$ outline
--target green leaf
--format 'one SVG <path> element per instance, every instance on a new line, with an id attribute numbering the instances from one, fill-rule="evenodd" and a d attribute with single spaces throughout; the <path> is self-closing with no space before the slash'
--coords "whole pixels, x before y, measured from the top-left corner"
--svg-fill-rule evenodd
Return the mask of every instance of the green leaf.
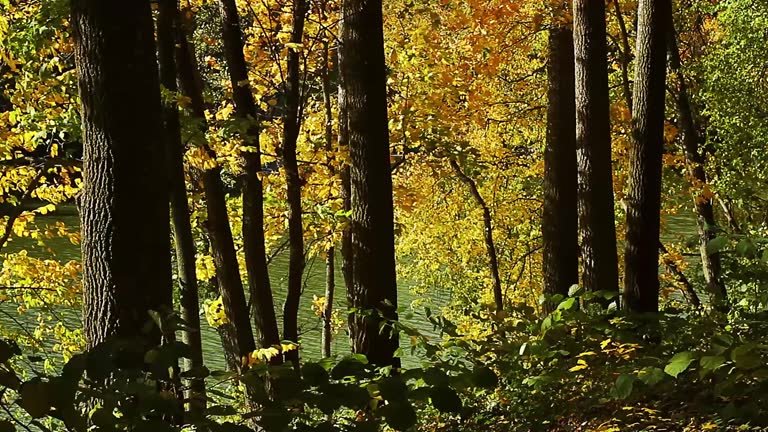
<path id="1" fill-rule="evenodd" d="M 737 243 L 736 248 L 736 252 L 739 256 L 748 258 L 753 256 L 757 254 L 757 249 L 755 244 L 752 240 L 748 239 L 742 239 Z"/>
<path id="2" fill-rule="evenodd" d="M 380 395 L 386 400 L 390 402 L 397 401 L 399 402 L 407 399 L 408 388 L 404 381 L 399 377 L 395 376 L 381 380 L 378 384 Z"/>
<path id="3" fill-rule="evenodd" d="M 19 390 L 20 398 L 19 405 L 28 412 L 32 418 L 40 418 L 46 415 L 49 411 L 51 407 L 47 385 L 38 378 L 35 378 L 23 384 Z"/>
<path id="4" fill-rule="evenodd" d="M 211 374 L 209 369 L 205 366 L 199 366 L 180 373 L 180 378 L 206 378 Z"/>
<path id="5" fill-rule="evenodd" d="M 448 413 L 459 413 L 462 407 L 462 402 L 455 390 L 447 386 L 437 386 L 430 389 L 430 398 L 433 406 L 441 412 Z"/>
<path id="6" fill-rule="evenodd" d="M 718 236 L 708 242 L 706 248 L 707 255 L 711 255 L 720 251 L 728 244 L 728 238 L 724 236 Z"/>
<path id="7" fill-rule="evenodd" d="M 666 373 L 661 369 L 657 367 L 647 367 L 640 370 L 637 376 L 638 380 L 639 380 L 645 384 L 651 386 L 655 385 L 664 379 Z"/>
<path id="8" fill-rule="evenodd" d="M 615 399 L 627 399 L 631 394 L 633 390 L 634 380 L 635 380 L 633 376 L 625 374 L 621 374 L 617 379 L 611 392 Z"/>
<path id="9" fill-rule="evenodd" d="M 328 372 L 324 367 L 317 363 L 305 363 L 302 367 L 302 376 L 304 380 L 309 386 L 316 387 L 328 382 L 329 376 Z"/>
<path id="10" fill-rule="evenodd" d="M 762 365 L 763 363 L 758 353 L 754 351 L 756 345 L 749 343 L 734 348 L 731 353 L 731 359 L 735 364 L 737 368 L 747 370 L 756 368 Z"/>
<path id="11" fill-rule="evenodd" d="M 569 289 L 568 292 L 568 296 L 571 297 L 575 297 L 579 296 L 583 294 L 585 290 L 577 284 L 573 284 Z"/>
<path id="12" fill-rule="evenodd" d="M 417 421 L 416 413 L 410 403 L 406 402 L 389 403 L 380 409 L 382 416 L 388 425 L 393 429 L 403 431 L 408 429 L 415 425 Z"/>
<path id="13" fill-rule="evenodd" d="M 21 351 L 16 342 L 8 340 L 0 339 L 0 363 L 4 363 L 11 358 L 17 355 L 21 355 Z"/>
<path id="14" fill-rule="evenodd" d="M 573 308 L 576 303 L 576 298 L 572 297 L 569 297 L 560 303 L 557 308 L 559 310 L 569 310 Z"/>
<path id="15" fill-rule="evenodd" d="M 709 371 L 713 371 L 721 367 L 725 363 L 726 359 L 723 356 L 717 355 L 715 356 L 703 356 L 700 360 L 700 365 L 704 370 Z"/>
<path id="16" fill-rule="evenodd" d="M 491 368 L 487 367 L 476 367 L 472 373 L 471 380 L 474 385 L 481 388 L 495 388 L 498 384 L 498 378 L 495 372 Z"/>
<path id="17" fill-rule="evenodd" d="M 668 374 L 676 378 L 679 374 L 686 370 L 689 366 L 694 360 L 693 353 L 689 351 L 686 351 L 675 354 L 667 365 L 664 370 Z"/>

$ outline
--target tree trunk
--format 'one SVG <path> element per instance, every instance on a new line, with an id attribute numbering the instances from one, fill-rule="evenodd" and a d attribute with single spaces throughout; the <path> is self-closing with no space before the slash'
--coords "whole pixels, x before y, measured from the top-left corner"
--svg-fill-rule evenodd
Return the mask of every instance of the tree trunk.
<path id="1" fill-rule="evenodd" d="M 695 123 L 686 80 L 681 68 L 680 56 L 675 34 L 671 6 L 666 20 L 670 27 L 667 47 L 671 73 L 676 78 L 677 88 L 676 103 L 679 129 L 684 149 L 688 174 L 697 185 L 707 185 L 707 178 L 705 170 L 705 158 L 700 149 L 701 138 Z M 728 304 L 727 290 L 722 280 L 721 257 L 719 251 L 710 255 L 707 251 L 707 244 L 717 236 L 712 198 L 704 195 L 699 190 L 694 197 L 694 202 L 697 218 L 697 228 L 699 236 L 699 247 L 704 276 L 708 290 L 714 297 L 716 302 L 722 304 L 724 308 Z"/>
<path id="2" fill-rule="evenodd" d="M 329 358 L 332 354 L 332 318 L 336 279 L 335 270 L 335 247 L 330 247 L 327 252 L 326 261 L 326 275 L 325 302 L 322 314 L 323 323 L 322 342 L 322 355 Z M 324 30 L 320 37 L 324 38 L 322 56 L 323 63 L 321 68 L 323 97 L 325 116 L 325 149 L 328 156 L 332 159 L 333 151 L 333 116 L 331 92 L 332 92 L 329 70 L 330 56 L 330 47 L 327 38 L 328 36 Z M 329 158 L 329 164 L 331 175 L 337 175 L 333 164 L 333 160 Z M 324 18 L 325 9 L 327 5 L 324 1 L 321 6 L 321 10 Z M 334 235 L 333 231 L 328 235 Z"/>
<path id="3" fill-rule="evenodd" d="M 211 254 L 216 268 L 216 280 L 224 304 L 225 312 L 230 324 L 234 326 L 237 344 L 236 349 L 236 357 L 240 359 L 255 349 L 253 334 L 249 319 L 248 308 L 245 297 L 226 205 L 226 197 L 219 167 L 204 170 L 202 174 L 202 182 L 208 217 L 204 227 L 210 239 Z M 186 35 L 179 32 L 177 43 L 177 58 L 179 78 L 183 93 L 190 98 L 192 115 L 201 121 L 201 134 L 207 129 L 204 122 L 205 109 L 202 94 L 202 82 L 197 73 L 197 65 Z M 206 146 L 208 157 L 215 158 L 213 150 Z M 228 339 L 233 337 L 230 329 L 225 335 Z M 224 348 L 231 347 L 230 343 L 224 344 Z"/>
<path id="4" fill-rule="evenodd" d="M 354 352 L 365 354 L 374 365 L 400 365 L 394 354 L 398 346 L 398 335 L 387 326 L 380 329 L 383 320 L 396 320 L 397 296 L 394 238 L 394 218 L 387 115 L 386 84 L 386 71 L 384 57 L 382 1 L 378 0 L 344 0 L 342 8 L 343 24 L 340 51 L 340 68 L 344 90 L 344 104 L 346 111 L 346 129 L 350 152 L 350 178 L 352 215 L 353 289 L 349 294 L 350 306 L 365 313 L 351 313 L 350 332 Z"/>
<path id="5" fill-rule="evenodd" d="M 237 116 L 250 124 L 244 137 L 244 144 L 250 147 L 251 151 L 243 152 L 245 163 L 243 181 L 243 224 L 242 228 L 246 268 L 255 323 L 262 348 L 280 343 L 280 338 L 274 308 L 274 302 L 269 277 L 264 230 L 263 190 L 260 175 L 262 171 L 259 138 L 258 116 L 255 103 L 248 80 L 247 67 L 243 52 L 243 43 L 239 17 L 235 0 L 219 0 L 223 21 L 222 30 L 226 61 L 230 77 Z"/>
<path id="6" fill-rule="evenodd" d="M 353 266 L 352 251 L 352 239 L 351 222 L 349 219 L 344 227 L 342 234 L 341 247 L 341 256 L 342 260 L 341 269 L 344 282 L 348 298 L 354 290 L 352 270 Z M 338 147 L 340 152 L 349 152 L 349 145 L 347 121 L 347 110 L 343 79 L 343 75 L 339 73 L 338 98 L 338 122 L 339 126 L 338 135 Z M 343 210 L 347 215 L 351 215 L 351 197 L 350 168 L 347 163 L 341 167 L 340 173 L 341 187 L 340 192 Z M 342 62 L 343 54 L 340 49 L 337 52 L 339 65 Z M 340 24 L 340 28 L 339 35 L 343 30 L 343 20 Z"/>
<path id="7" fill-rule="evenodd" d="M 542 223 L 544 294 L 552 295 L 559 294 L 567 296 L 570 286 L 578 283 L 578 224 L 575 120 L 576 116 L 575 105 L 573 34 L 570 28 L 559 26 L 550 29 L 549 38 L 547 138 L 544 156 L 545 171 L 544 186 L 544 203 Z M 550 310 L 558 305 L 545 305 Z"/>
<path id="8" fill-rule="evenodd" d="M 623 93 L 627 104 L 627 107 L 631 114 L 633 102 L 629 77 L 629 67 L 632 56 L 630 50 L 629 38 L 623 14 L 621 10 L 620 0 L 615 0 L 613 1 L 616 17 L 619 27 L 622 46 L 621 59 L 621 69 Z"/>
<path id="9" fill-rule="evenodd" d="M 287 66 L 286 103 L 283 126 L 282 157 L 286 178 L 288 209 L 289 249 L 288 287 L 283 312 L 283 339 L 298 343 L 298 314 L 302 290 L 302 278 L 305 264 L 301 196 L 301 182 L 297 161 L 297 142 L 301 126 L 300 106 L 301 102 L 300 85 L 300 57 L 298 48 L 290 48 L 288 52 Z M 296 44 L 302 43 L 306 5 L 304 0 L 294 0 L 292 29 L 290 42 Z M 298 367 L 298 350 L 287 352 L 286 357 Z"/>
<path id="10" fill-rule="evenodd" d="M 489 263 L 489 270 L 492 276 L 494 301 L 497 311 L 503 311 L 503 294 L 498 264 L 498 259 L 493 234 L 492 218 L 489 207 L 477 188 L 476 182 L 465 174 L 455 160 L 451 159 L 449 162 L 454 172 L 462 182 L 466 184 L 469 189 L 475 203 L 482 209 L 484 226 L 484 241 L 488 255 Z"/>
<path id="11" fill-rule="evenodd" d="M 575 91 L 576 109 L 576 137 L 578 181 L 579 238 L 581 243 L 582 283 L 584 288 L 591 291 L 618 291 L 618 260 L 617 256 L 611 158 L 611 147 L 605 12 L 605 2 L 596 0 L 573 0 L 574 14 Z"/>
<path id="12" fill-rule="evenodd" d="M 183 161 L 184 149 L 181 136 L 181 128 L 177 103 L 169 102 L 163 107 L 163 118 L 165 125 L 166 157 L 168 172 L 169 197 L 178 276 L 180 287 L 180 296 L 181 316 L 186 327 L 182 332 L 182 340 L 190 347 L 190 356 L 184 359 L 184 371 L 203 367 L 203 358 L 200 328 L 198 288 L 196 270 L 195 247 L 190 220 L 190 212 L 187 198 L 185 176 Z M 176 93 L 178 90 L 176 81 L 177 75 L 174 53 L 178 22 L 178 11 L 177 0 L 160 0 L 157 22 L 158 52 L 161 84 L 169 91 Z M 189 400 L 188 411 L 191 419 L 201 419 L 206 406 L 204 379 L 194 378 L 187 381 L 189 390 L 185 392 L 185 399 Z"/>
<path id="13" fill-rule="evenodd" d="M 638 32 L 636 50 L 637 55 L 634 86 L 633 119 L 633 133 L 629 159 L 630 168 L 627 201 L 627 222 L 625 256 L 624 300 L 628 309 L 635 312 L 657 312 L 659 304 L 659 249 L 662 170 L 662 158 L 664 146 L 664 121 L 666 70 L 666 22 L 667 0 L 641 0 L 638 7 Z"/>
<path id="14" fill-rule="evenodd" d="M 141 330 L 150 319 L 148 310 L 167 312 L 172 309 L 172 297 L 169 208 L 162 135 L 161 106 L 151 9 L 149 0 L 137 0 L 118 7 L 98 0 L 73 0 L 71 4 L 76 66 L 79 78 L 84 152 L 81 208 L 83 283 L 83 328 L 89 349 L 111 336 L 141 339 L 147 345 L 159 344 L 160 334 L 157 329 L 148 336 Z"/>

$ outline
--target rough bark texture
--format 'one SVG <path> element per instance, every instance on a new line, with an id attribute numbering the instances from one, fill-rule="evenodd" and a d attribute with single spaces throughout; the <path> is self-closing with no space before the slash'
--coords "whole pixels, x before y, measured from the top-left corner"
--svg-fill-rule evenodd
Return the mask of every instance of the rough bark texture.
<path id="1" fill-rule="evenodd" d="M 547 135 L 544 157 L 544 202 L 542 224 L 544 292 L 550 295 L 558 294 L 567 295 L 570 286 L 578 283 L 578 226 L 575 115 L 575 102 L 573 40 L 572 29 L 563 27 L 552 27 L 549 36 Z"/>
<path id="2" fill-rule="evenodd" d="M 269 278 L 264 233 L 264 221 L 262 181 L 259 177 L 262 170 L 259 137 L 258 115 L 255 103 L 248 80 L 247 67 L 244 56 L 242 35 L 238 11 L 234 0 L 219 0 L 223 20 L 222 29 L 226 61 L 233 93 L 237 118 L 251 122 L 243 139 L 252 150 L 243 153 L 245 163 L 243 181 L 243 224 L 242 228 L 246 268 L 255 324 L 260 340 L 260 346 L 265 347 L 279 343 L 280 339 L 274 308 L 274 302 Z"/>
<path id="3" fill-rule="evenodd" d="M 204 227 L 210 240 L 210 247 L 216 270 L 216 280 L 224 304 L 225 312 L 233 329 L 223 329 L 222 337 L 229 339 L 234 336 L 236 340 L 235 351 L 238 359 L 255 349 L 253 334 L 249 319 L 249 312 L 245 297 L 226 205 L 226 197 L 219 167 L 204 170 L 201 176 L 208 217 Z M 205 109 L 202 94 L 202 82 L 197 73 L 197 67 L 191 47 L 187 42 L 186 35 L 180 32 L 177 42 L 177 58 L 179 81 L 185 96 L 189 97 L 192 115 L 200 121 L 204 132 L 204 115 Z M 234 348 L 230 339 L 224 345 L 225 350 Z M 209 157 L 215 158 L 213 151 L 206 146 Z M 227 357 L 234 357 L 231 353 Z"/>
<path id="4" fill-rule="evenodd" d="M 627 222 L 625 256 L 624 299 L 628 309 L 635 312 L 657 312 L 659 303 L 659 249 L 662 166 L 662 159 L 664 144 L 664 120 L 666 69 L 666 13 L 668 0 L 641 0 L 638 9 L 638 32 L 636 50 L 633 113 L 633 133 L 629 159 L 629 180 L 627 198 Z"/>
<path id="5" fill-rule="evenodd" d="M 494 301 L 497 311 L 503 310 L 503 294 L 501 281 L 498 264 L 498 259 L 493 234 L 492 216 L 489 207 L 477 188 L 476 182 L 464 173 L 459 165 L 455 160 L 451 159 L 449 162 L 452 169 L 462 182 L 467 186 L 474 201 L 482 209 L 484 228 L 484 240 L 489 262 L 488 266 L 492 277 Z"/>
<path id="6" fill-rule="evenodd" d="M 579 239 L 581 244 L 582 282 L 585 289 L 593 291 L 601 290 L 618 291 L 618 260 L 616 242 L 613 188 L 611 166 L 611 144 L 607 62 L 605 1 L 597 0 L 573 0 L 574 16 L 575 89 L 576 111 L 576 138 L 578 178 Z"/>
<path id="7" fill-rule="evenodd" d="M 688 174 L 697 185 L 707 185 L 707 177 L 705 169 L 705 158 L 700 148 L 701 138 L 696 125 L 688 91 L 686 80 L 681 68 L 680 58 L 670 6 L 667 21 L 669 36 L 667 45 L 670 70 L 677 82 L 677 88 L 676 103 L 679 129 L 684 149 Z M 715 300 L 723 305 L 727 305 L 727 290 L 721 276 L 721 257 L 719 252 L 711 254 L 707 253 L 707 244 L 717 236 L 716 230 L 717 226 L 714 214 L 712 198 L 697 192 L 694 197 L 694 203 L 697 219 L 697 226 L 699 237 L 699 247 L 705 281 L 709 292 L 714 295 Z"/>
<path id="8" fill-rule="evenodd" d="M 398 336 L 387 327 L 380 330 L 381 319 L 396 320 L 397 292 L 394 249 L 394 219 L 387 116 L 386 77 L 384 54 L 382 4 L 381 0 L 344 0 L 342 8 L 343 24 L 340 49 L 340 65 L 346 113 L 346 129 L 351 158 L 350 177 L 352 215 L 353 289 L 348 294 L 350 306 L 366 313 L 351 313 L 350 331 L 353 352 L 365 354 L 374 365 L 400 365 L 394 354 L 398 346 Z"/>
<path id="9" fill-rule="evenodd" d="M 621 58 L 621 70 L 623 91 L 627 105 L 627 106 L 631 113 L 633 104 L 632 100 L 631 85 L 629 79 L 629 67 L 632 56 L 630 49 L 629 38 L 628 33 L 619 0 L 613 1 L 616 18 L 619 26 L 622 47 Z"/>
<path id="10" fill-rule="evenodd" d="M 346 224 L 343 230 L 341 244 L 341 260 L 342 258 L 341 270 L 347 294 L 354 292 L 352 270 L 353 266 L 352 253 L 352 241 L 351 222 Z M 338 98 L 338 122 L 339 126 L 338 135 L 338 146 L 340 152 L 348 152 L 349 148 L 349 144 L 347 122 L 347 108 L 343 80 L 343 76 L 339 73 Z M 350 167 L 346 163 L 340 170 L 341 187 L 340 194 L 342 202 L 342 206 L 345 213 L 350 214 L 351 210 L 351 200 Z M 342 51 L 338 50 L 338 61 L 341 65 L 343 55 Z M 341 31 L 343 31 L 343 20 L 340 24 Z"/>
<path id="11" fill-rule="evenodd" d="M 322 313 L 323 324 L 322 339 L 322 353 L 323 357 L 330 357 L 332 354 L 332 320 L 333 306 L 335 287 L 335 248 L 328 249 L 326 260 L 326 277 L 325 302 Z"/>
<path id="12" fill-rule="evenodd" d="M 182 341 L 190 347 L 190 356 L 184 359 L 184 370 L 203 367 L 203 357 L 200 328 L 198 288 L 196 270 L 195 247 L 190 220 L 190 212 L 187 198 L 185 176 L 183 161 L 184 148 L 181 137 L 181 131 L 178 107 L 175 102 L 166 102 L 163 108 L 163 118 L 165 125 L 165 143 L 170 206 L 179 285 L 181 315 L 186 327 L 182 332 Z M 176 64 L 174 57 L 178 20 L 177 0 L 160 0 L 157 22 L 157 37 L 161 84 L 168 90 L 175 93 L 178 89 L 176 81 L 177 77 Z M 200 419 L 205 408 L 205 387 L 203 378 L 194 378 L 187 381 L 188 390 L 184 396 L 189 402 L 188 410 L 191 418 Z"/>
<path id="13" fill-rule="evenodd" d="M 298 314 L 302 290 L 303 273 L 305 265 L 301 195 L 301 180 L 298 169 L 296 145 L 301 125 L 300 106 L 301 102 L 300 57 L 298 49 L 288 49 L 286 86 L 285 84 L 286 102 L 283 124 L 282 157 L 286 179 L 286 195 L 288 203 L 288 212 L 289 260 L 287 293 L 283 311 L 283 338 L 298 343 Z M 303 0 L 294 0 L 291 43 L 301 44 L 303 35 L 307 3 Z M 298 366 L 298 349 L 286 353 L 286 357 Z"/>
<path id="14" fill-rule="evenodd" d="M 172 305 L 169 210 L 162 136 L 161 107 L 152 18 L 149 0 L 137 0 L 118 7 L 98 0 L 73 0 L 72 5 L 72 23 L 75 46 L 75 61 L 79 78 L 84 151 L 81 211 L 84 305 L 83 322 L 87 346 L 92 347 L 111 336 L 143 338 L 149 344 L 160 342 L 158 330 L 148 337 L 140 331 L 149 320 L 148 310 L 169 311 Z"/>

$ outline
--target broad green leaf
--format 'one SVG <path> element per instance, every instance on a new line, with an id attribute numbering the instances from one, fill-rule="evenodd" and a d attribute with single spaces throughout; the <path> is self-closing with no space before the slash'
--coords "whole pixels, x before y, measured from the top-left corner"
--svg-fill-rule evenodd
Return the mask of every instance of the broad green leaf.
<path id="1" fill-rule="evenodd" d="M 498 384 L 498 378 L 495 372 L 491 369 L 487 367 L 477 367 L 473 370 L 471 378 L 473 385 L 483 388 L 495 388 Z"/>
<path id="2" fill-rule="evenodd" d="M 722 250 L 726 246 L 728 242 L 728 238 L 724 236 L 718 236 L 708 242 L 706 248 L 706 252 L 710 255 L 718 252 Z"/>
<path id="3" fill-rule="evenodd" d="M 642 369 L 641 369 L 637 375 L 638 380 L 642 382 L 647 385 L 652 386 L 658 383 L 663 380 L 665 376 L 665 372 L 661 369 L 657 367 L 647 367 Z"/>
<path id="4" fill-rule="evenodd" d="M 403 401 L 407 399 L 408 388 L 404 381 L 400 377 L 394 376 L 395 377 L 386 378 L 378 382 L 379 391 L 382 397 L 389 402 L 398 401 Z"/>
<path id="5" fill-rule="evenodd" d="M 35 378 L 21 385 L 19 392 L 21 398 L 19 404 L 23 409 L 27 411 L 32 418 L 39 418 L 44 416 L 49 412 L 51 405 L 47 385 L 38 378 Z"/>
<path id="6" fill-rule="evenodd" d="M 574 284 L 569 288 L 568 292 L 568 296 L 570 297 L 574 297 L 582 295 L 584 293 L 584 289 L 577 284 Z"/>
<path id="7" fill-rule="evenodd" d="M 625 399 L 629 397 L 633 391 L 634 381 L 635 380 L 633 376 L 625 374 L 621 374 L 616 380 L 613 388 L 611 392 L 615 399 Z"/>
<path id="8" fill-rule="evenodd" d="M 693 352 L 686 351 L 675 354 L 665 368 L 664 371 L 668 374 L 676 378 L 679 374 L 686 370 L 689 366 L 694 360 Z"/>
<path id="9" fill-rule="evenodd" d="M 755 345 L 750 343 L 735 347 L 731 353 L 731 359 L 735 364 L 737 368 L 747 370 L 756 368 L 762 365 L 763 363 L 759 353 L 755 352 Z"/>
<path id="10" fill-rule="evenodd" d="M 756 255 L 757 251 L 756 246 L 752 240 L 748 239 L 742 239 L 737 243 L 736 247 L 736 251 L 737 255 L 748 258 Z"/>
<path id="11" fill-rule="evenodd" d="M 328 372 L 320 364 L 316 363 L 305 363 L 302 367 L 302 376 L 305 382 L 310 386 L 315 387 L 323 384 L 328 382 L 329 376 Z"/>
<path id="12" fill-rule="evenodd" d="M 386 405 L 379 410 L 387 424 L 393 429 L 401 431 L 407 430 L 415 425 L 417 421 L 416 413 L 410 403 L 406 402 L 400 402 L 396 403 L 391 403 Z"/>
<path id="13" fill-rule="evenodd" d="M 703 356 L 700 360 L 700 364 L 703 369 L 707 371 L 713 371 L 721 367 L 725 362 L 726 360 L 723 356 L 717 355 L 715 356 Z"/>
<path id="14" fill-rule="evenodd" d="M 430 389 L 430 398 L 433 406 L 441 412 L 448 413 L 458 413 L 462 407 L 462 402 L 455 390 L 447 386 L 437 386 Z"/>
<path id="15" fill-rule="evenodd" d="M 576 298 L 572 297 L 569 297 L 563 301 L 558 305 L 557 309 L 562 310 L 569 310 L 573 308 L 576 303 Z"/>

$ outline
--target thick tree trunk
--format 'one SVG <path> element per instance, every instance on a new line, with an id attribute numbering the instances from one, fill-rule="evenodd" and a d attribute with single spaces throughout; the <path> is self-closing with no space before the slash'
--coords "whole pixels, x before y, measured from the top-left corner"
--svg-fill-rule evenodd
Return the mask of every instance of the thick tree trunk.
<path id="1" fill-rule="evenodd" d="M 484 240 L 489 262 L 488 266 L 492 277 L 493 284 L 492 288 L 495 304 L 497 311 L 503 311 L 503 294 L 501 281 L 498 264 L 498 259 L 493 234 L 492 216 L 489 207 L 477 188 L 476 182 L 465 174 L 455 160 L 451 159 L 449 162 L 452 169 L 459 178 L 469 189 L 475 203 L 482 209 L 484 226 Z"/>
<path id="2" fill-rule="evenodd" d="M 150 0 L 135 0 L 117 8 L 108 3 L 96 0 L 72 0 L 72 23 L 75 46 L 75 61 L 79 78 L 84 151 L 81 211 L 84 307 L 83 324 L 87 346 L 93 347 L 111 336 L 143 339 L 148 345 L 159 343 L 160 331 L 154 331 L 148 338 L 141 330 L 150 319 L 148 310 L 167 312 L 172 309 L 172 297 L 169 208 L 162 134 L 161 105 Z"/>
<path id="3" fill-rule="evenodd" d="M 210 240 L 210 247 L 216 270 L 216 280 L 224 305 L 225 313 L 234 329 L 234 336 L 230 328 L 224 335 L 229 339 L 236 337 L 236 358 L 240 359 L 255 349 L 253 334 L 249 319 L 248 306 L 245 297 L 226 204 L 226 197 L 219 167 L 204 170 L 201 176 L 208 218 L 204 226 Z M 204 115 L 205 109 L 202 94 L 202 82 L 197 73 L 197 67 L 191 47 L 188 43 L 186 34 L 179 33 L 177 44 L 177 59 L 179 79 L 184 95 L 190 97 L 191 114 L 201 121 L 201 134 L 205 131 Z M 207 146 L 208 157 L 215 158 L 215 153 Z M 225 350 L 233 348 L 231 342 L 224 344 Z"/>
<path id="4" fill-rule="evenodd" d="M 243 181 L 243 237 L 246 267 L 255 323 L 262 347 L 278 344 L 280 339 L 274 308 L 274 302 L 269 277 L 264 230 L 264 219 L 262 182 L 259 177 L 262 170 L 259 137 L 258 113 L 248 80 L 247 68 L 243 51 L 243 42 L 238 11 L 234 0 L 220 0 L 223 23 L 222 27 L 225 56 L 231 82 L 237 117 L 250 123 L 243 142 L 253 150 L 243 153 L 245 163 Z"/>
<path id="5" fill-rule="evenodd" d="M 579 237 L 581 245 L 582 283 L 585 289 L 592 291 L 602 290 L 618 291 L 618 260 L 616 242 L 613 185 L 612 180 L 610 123 L 607 62 L 605 2 L 597 0 L 574 0 L 574 31 L 576 123 L 576 137 L 578 181 Z"/>
<path id="6" fill-rule="evenodd" d="M 571 285 L 578 283 L 578 259 L 579 255 L 578 240 L 577 175 L 575 123 L 575 86 L 573 44 L 573 34 L 571 28 L 559 27 L 550 28 L 549 39 L 547 137 L 544 155 L 545 172 L 544 185 L 544 203 L 542 224 L 544 292 L 549 295 L 560 294 L 566 296 Z M 548 309 L 558 305 L 547 305 Z"/>
<path id="7" fill-rule="evenodd" d="M 190 356 L 184 359 L 184 371 L 203 367 L 203 358 L 200 328 L 198 287 L 196 272 L 195 245 L 190 220 L 190 212 L 187 198 L 185 176 L 183 161 L 184 147 L 182 141 L 178 105 L 169 101 L 163 108 L 163 118 L 165 126 L 166 155 L 171 216 L 179 284 L 181 315 L 186 327 L 182 332 L 182 340 L 190 347 Z M 178 20 L 178 11 L 177 0 L 160 0 L 157 22 L 157 37 L 161 84 L 168 90 L 175 93 L 178 89 L 176 81 L 177 77 L 176 64 L 174 57 Z M 204 379 L 194 378 L 187 381 L 188 390 L 184 396 L 189 402 L 188 411 L 191 419 L 201 419 L 206 405 Z"/>
<path id="8" fill-rule="evenodd" d="M 373 364 L 400 366 L 393 354 L 398 347 L 398 335 L 388 327 L 380 329 L 383 320 L 396 320 L 397 293 L 394 240 L 394 218 L 387 117 L 386 74 L 384 57 L 382 0 L 344 0 L 342 8 L 343 29 L 341 34 L 340 63 L 346 113 L 346 130 L 349 143 L 351 164 L 350 175 L 352 215 L 353 289 L 349 294 L 350 306 L 366 313 L 353 313 L 349 323 L 353 352 L 365 354 Z"/>
<path id="9" fill-rule="evenodd" d="M 286 180 L 288 208 L 289 250 L 288 286 L 283 312 L 283 339 L 298 343 L 298 314 L 302 290 L 302 278 L 305 265 L 301 195 L 301 182 L 297 161 L 297 142 L 301 126 L 300 106 L 301 102 L 300 85 L 300 57 L 298 48 L 288 49 L 286 91 L 286 104 L 283 125 L 282 156 Z M 296 44 L 302 43 L 306 10 L 306 2 L 302 0 L 294 0 L 292 29 L 290 42 Z M 286 357 L 298 367 L 298 350 L 288 352 Z"/>
<path id="10" fill-rule="evenodd" d="M 682 71 L 671 10 L 669 6 L 667 21 L 669 36 L 667 45 L 670 70 L 677 82 L 676 103 L 679 129 L 684 149 L 688 174 L 697 185 L 707 185 L 707 178 L 705 168 L 705 158 L 700 148 L 701 139 L 695 122 L 685 77 Z M 721 276 L 721 257 L 719 251 L 710 255 L 707 251 L 707 244 L 717 236 L 716 230 L 717 226 L 714 214 L 712 198 L 699 192 L 694 195 L 694 204 L 697 217 L 697 226 L 699 237 L 699 247 L 705 281 L 709 292 L 713 295 L 716 302 L 720 303 L 724 306 L 728 304 L 727 290 Z"/>
<path id="11" fill-rule="evenodd" d="M 625 259 L 624 297 L 627 308 L 635 312 L 657 312 L 659 304 L 659 281 L 658 277 L 661 193 L 662 179 L 662 159 L 664 144 L 664 121 L 666 70 L 666 14 L 669 0 L 641 0 L 638 7 L 638 32 L 636 50 L 636 65 L 634 86 L 633 121 L 633 133 L 629 159 L 630 167 L 627 201 L 627 221 Z"/>
<path id="12" fill-rule="evenodd" d="M 344 227 L 342 234 L 341 247 L 341 258 L 342 260 L 341 269 L 346 291 L 349 296 L 354 290 L 352 271 L 353 266 L 352 251 L 352 241 L 351 220 Z M 339 126 L 338 135 L 338 147 L 340 152 L 348 152 L 349 148 L 347 110 L 343 79 L 343 75 L 339 73 L 338 98 L 338 122 Z M 341 182 L 341 187 L 340 192 L 342 203 L 342 208 L 346 214 L 351 214 L 351 197 L 350 168 L 347 163 L 341 167 L 339 175 Z M 343 54 L 340 49 L 337 51 L 339 65 L 342 61 Z M 343 20 L 340 24 L 341 28 L 340 32 L 343 31 Z"/>

